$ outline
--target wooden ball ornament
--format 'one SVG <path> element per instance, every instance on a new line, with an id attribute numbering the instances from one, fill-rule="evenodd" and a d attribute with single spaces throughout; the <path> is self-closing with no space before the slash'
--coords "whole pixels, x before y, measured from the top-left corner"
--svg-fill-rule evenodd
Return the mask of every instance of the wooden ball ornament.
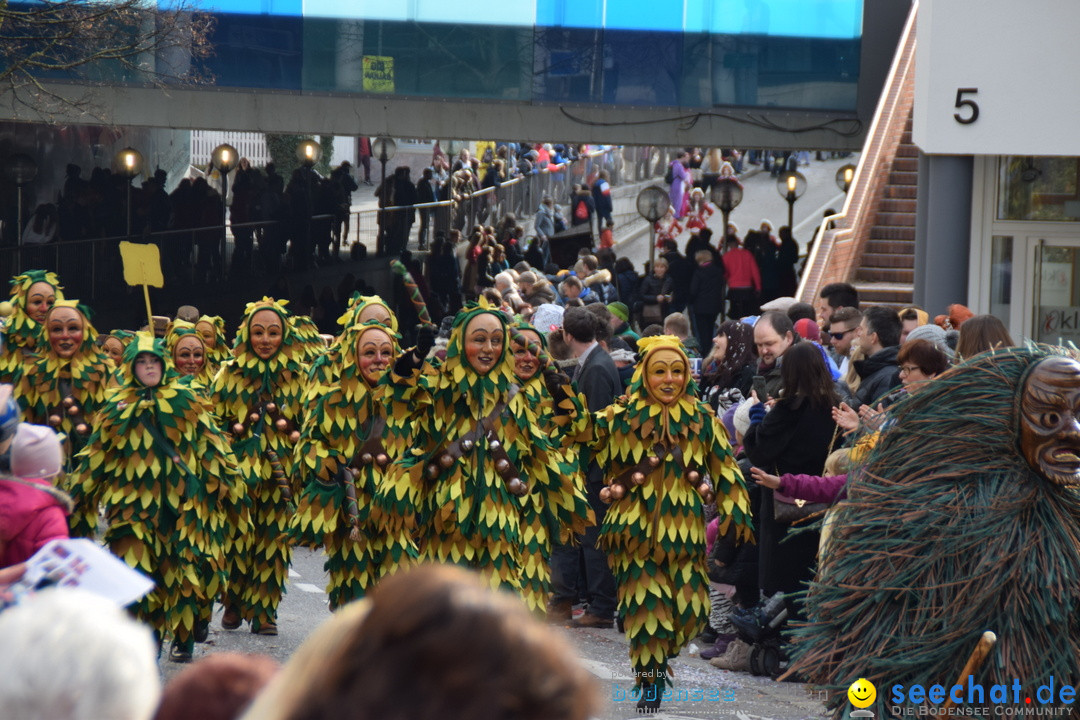
<path id="1" fill-rule="evenodd" d="M 75 428 L 76 432 L 84 435 L 89 433 L 89 427 L 84 423 L 78 423 Z"/>
<path id="2" fill-rule="evenodd" d="M 70 405 L 67 409 L 67 414 L 71 416 L 75 416 L 75 415 L 79 414 L 79 408 L 75 405 Z"/>
<path id="3" fill-rule="evenodd" d="M 268 403 L 265 407 L 265 408 L 268 413 L 272 413 L 276 412 L 277 408 L 276 404 L 274 403 Z"/>
<path id="4" fill-rule="evenodd" d="M 280 431 L 285 431 L 288 427 L 288 421 L 284 418 L 278 418 L 274 424 L 276 429 Z"/>
<path id="5" fill-rule="evenodd" d="M 379 467 L 384 468 L 389 464 L 390 460 L 388 456 L 384 453 L 380 453 L 376 455 L 375 460 L 376 463 Z"/>
<path id="6" fill-rule="evenodd" d="M 463 451 L 467 452 L 472 450 L 474 446 L 474 442 L 469 439 L 464 439 L 459 443 Z"/>
<path id="7" fill-rule="evenodd" d="M 650 456 L 647 461 L 650 466 L 654 468 L 660 464 L 660 458 L 656 456 Z"/>
<path id="8" fill-rule="evenodd" d="M 702 482 L 697 488 L 698 493 L 703 497 L 712 492 L 711 488 L 708 483 Z"/>
<path id="9" fill-rule="evenodd" d="M 494 451 L 499 449 L 501 447 L 501 443 L 497 440 L 493 440 L 489 442 L 489 449 Z"/>
<path id="10" fill-rule="evenodd" d="M 692 470 L 687 473 L 687 478 L 690 483 L 696 485 L 700 483 L 701 478 L 701 474 L 694 470 Z"/>
<path id="11" fill-rule="evenodd" d="M 454 460 L 453 456 L 448 453 L 445 453 L 439 457 L 439 463 L 442 468 L 446 469 L 450 468 L 454 464 Z"/>
<path id="12" fill-rule="evenodd" d="M 632 474 L 631 477 L 632 482 L 637 485 L 642 485 L 645 480 L 645 476 L 642 472 L 638 471 Z"/>
<path id="13" fill-rule="evenodd" d="M 14 312 L 14 305 L 10 301 L 4 300 L 6 301 L 0 301 L 0 317 L 10 317 Z"/>
<path id="14" fill-rule="evenodd" d="M 62 402 L 62 403 L 65 408 L 69 408 L 75 404 L 74 398 L 70 397 L 65 397 Z"/>
<path id="15" fill-rule="evenodd" d="M 610 490 L 610 494 L 613 500 L 620 500 L 624 497 L 625 493 L 625 488 L 620 484 L 616 484 L 611 486 Z"/>
<path id="16" fill-rule="evenodd" d="M 599 495 L 601 501 L 606 504 L 610 504 L 612 500 L 611 488 L 605 487 L 600 490 Z"/>
<path id="17" fill-rule="evenodd" d="M 367 465 L 372 463 L 374 458 L 371 453 L 363 453 L 360 459 L 362 464 Z"/>
<path id="18" fill-rule="evenodd" d="M 507 485 L 511 493 L 517 496 L 523 496 L 527 491 L 527 486 L 518 478 L 512 478 Z"/>
<path id="19" fill-rule="evenodd" d="M 501 473 L 505 473 L 510 467 L 510 463 L 505 458 L 501 458 L 495 462 L 495 468 L 497 472 Z"/>
<path id="20" fill-rule="evenodd" d="M 57 414 L 53 414 L 48 417 L 48 422 L 50 425 L 55 427 L 60 425 L 62 421 L 62 417 Z"/>
<path id="21" fill-rule="evenodd" d="M 234 435 L 239 435 L 243 433 L 244 429 L 244 425 L 239 422 L 233 424 L 232 431 Z"/>
<path id="22" fill-rule="evenodd" d="M 427 466 L 427 474 L 430 479 L 435 479 L 439 474 L 439 466 L 433 463 Z"/>
<path id="23" fill-rule="evenodd" d="M 254 423 L 258 422 L 258 421 L 260 417 L 258 413 L 252 412 L 249 416 L 249 422 Z"/>

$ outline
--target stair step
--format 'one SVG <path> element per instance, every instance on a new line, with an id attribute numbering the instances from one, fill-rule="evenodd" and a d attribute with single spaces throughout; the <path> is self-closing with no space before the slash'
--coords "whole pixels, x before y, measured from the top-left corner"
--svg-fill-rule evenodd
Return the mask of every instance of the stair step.
<path id="1" fill-rule="evenodd" d="M 896 155 L 897 157 L 912 158 L 918 158 L 919 154 L 919 150 L 918 147 L 912 144 L 902 144 L 898 146 Z"/>
<path id="2" fill-rule="evenodd" d="M 872 237 L 868 240 L 863 253 L 872 254 L 897 255 L 909 255 L 913 256 L 915 251 L 915 245 L 914 240 L 907 241 L 899 240 L 885 240 Z"/>
<path id="3" fill-rule="evenodd" d="M 867 307 L 873 305 L 879 305 L 894 306 L 899 308 L 912 305 L 913 297 L 913 285 L 898 283 L 878 283 L 856 282 L 854 284 L 859 294 L 860 306 Z"/>
<path id="4" fill-rule="evenodd" d="M 860 267 L 856 274 L 857 280 L 861 281 L 908 284 L 914 282 L 914 272 L 913 268 L 876 268 Z"/>
<path id="5" fill-rule="evenodd" d="M 917 209 L 917 202 L 915 198 L 894 198 L 886 197 L 881 200 L 878 206 L 879 213 L 883 212 L 887 213 L 896 212 L 911 214 L 915 214 Z"/>
<path id="6" fill-rule="evenodd" d="M 909 198 L 913 199 L 917 198 L 918 185 L 886 185 L 883 196 L 890 198 Z"/>
<path id="7" fill-rule="evenodd" d="M 899 185 L 916 186 L 918 179 L 918 173 L 914 171 L 900 171 L 894 170 L 889 173 L 888 182 L 891 185 Z"/>
<path id="8" fill-rule="evenodd" d="M 883 212 L 879 210 L 875 218 L 875 225 L 887 227 L 914 227 L 916 223 L 916 215 L 914 211 L 908 212 Z"/>
<path id="9" fill-rule="evenodd" d="M 869 235 L 871 239 L 888 240 L 915 241 L 915 230 L 914 226 L 892 226 L 876 225 L 871 228 Z"/>
<path id="10" fill-rule="evenodd" d="M 892 171 L 914 172 L 918 172 L 918 159 L 916 158 L 898 156 L 893 159 Z"/>
<path id="11" fill-rule="evenodd" d="M 863 255 L 860 263 L 861 268 L 880 269 L 914 269 L 914 254 L 896 253 L 877 253 L 866 251 Z"/>

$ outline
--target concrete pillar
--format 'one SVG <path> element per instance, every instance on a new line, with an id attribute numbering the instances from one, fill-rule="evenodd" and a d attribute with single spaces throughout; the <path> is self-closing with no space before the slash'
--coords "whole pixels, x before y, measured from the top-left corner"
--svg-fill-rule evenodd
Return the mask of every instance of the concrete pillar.
<path id="1" fill-rule="evenodd" d="M 916 222 L 914 302 L 932 315 L 944 313 L 947 306 L 953 303 L 968 304 L 968 286 L 973 178 L 973 156 L 924 155 L 920 152 Z"/>

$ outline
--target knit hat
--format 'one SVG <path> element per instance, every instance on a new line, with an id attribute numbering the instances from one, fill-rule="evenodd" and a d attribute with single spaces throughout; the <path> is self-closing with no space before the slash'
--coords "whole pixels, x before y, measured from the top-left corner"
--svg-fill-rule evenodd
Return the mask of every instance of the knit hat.
<path id="1" fill-rule="evenodd" d="M 744 435 L 749 430 L 750 424 L 750 409 L 755 403 L 753 399 L 748 399 L 739 404 L 735 412 L 733 422 L 737 435 Z"/>
<path id="2" fill-rule="evenodd" d="M 556 329 L 562 328 L 563 320 L 563 307 L 549 303 L 544 303 L 537 308 L 531 319 L 533 326 L 542 333 L 546 334 Z"/>
<path id="3" fill-rule="evenodd" d="M 935 324 L 928 324 L 917 327 L 910 331 L 905 340 L 905 344 L 914 340 L 922 339 L 931 343 L 944 353 L 952 360 L 954 353 L 947 343 L 947 335 L 945 330 Z"/>
<path id="4" fill-rule="evenodd" d="M 776 298 L 760 306 L 762 311 L 776 311 L 786 313 L 789 308 L 798 301 L 794 298 L 785 296 Z"/>
<path id="5" fill-rule="evenodd" d="M 535 284 L 537 280 L 536 274 L 531 271 L 524 271 L 519 274 L 518 279 L 518 283 L 522 283 L 530 285 Z"/>
<path id="6" fill-rule="evenodd" d="M 821 339 L 820 330 L 816 322 L 807 318 L 802 318 L 794 324 L 795 330 L 801 338 L 813 341 L 819 344 Z"/>
<path id="7" fill-rule="evenodd" d="M 20 478 L 50 478 L 59 474 L 62 468 L 63 456 L 59 437 L 50 427 L 21 423 L 17 430 L 11 453 L 11 468 L 14 475 Z"/>
<path id="8" fill-rule="evenodd" d="M 629 322 L 629 310 L 627 305 L 621 302 L 613 302 L 606 306 L 610 313 L 624 322 Z"/>

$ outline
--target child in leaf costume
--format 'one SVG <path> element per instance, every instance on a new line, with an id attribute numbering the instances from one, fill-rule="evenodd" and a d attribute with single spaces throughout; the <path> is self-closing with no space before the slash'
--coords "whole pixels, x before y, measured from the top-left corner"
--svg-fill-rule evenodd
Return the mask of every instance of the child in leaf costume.
<path id="1" fill-rule="evenodd" d="M 640 358 L 624 401 L 597 412 L 563 416 L 556 420 L 573 424 L 569 437 L 589 446 L 598 464 L 608 472 L 600 498 L 609 504 L 598 541 L 605 551 L 618 586 L 618 613 L 623 617 L 630 644 L 630 660 L 642 694 L 639 709 L 657 709 L 665 686 L 672 683 L 667 661 L 704 628 L 709 610 L 709 583 L 706 568 L 704 505 L 716 498 L 721 533 L 732 531 L 741 540 L 752 539 L 748 493 L 722 425 L 708 406 L 694 397 L 689 372 L 689 361 L 678 339 L 671 336 L 655 336 L 639 340 Z M 584 408 L 584 397 L 575 401 Z"/>
<path id="2" fill-rule="evenodd" d="M 77 509 L 71 518 L 73 533 L 92 537 L 97 527 L 97 508 L 104 505 L 108 527 L 104 539 L 112 552 L 134 568 L 154 578 L 155 588 L 135 605 L 135 614 L 155 628 L 160 638 L 173 637 L 171 659 L 185 663 L 191 659 L 200 608 L 211 603 L 224 578 L 224 544 L 226 525 L 219 509 L 239 504 L 235 463 L 225 435 L 215 427 L 202 402 L 165 363 L 164 347 L 148 334 L 140 333 L 127 349 L 119 371 L 120 383 L 100 412 L 93 435 L 77 457 L 78 471 L 69 478 L 69 488 Z"/>
<path id="3" fill-rule="evenodd" d="M 112 371 L 110 360 L 95 343 L 97 332 L 89 321 L 87 310 L 75 300 L 58 300 L 46 313 L 37 353 L 26 357 L 17 373 L 16 396 L 28 423 L 48 425 L 68 438 L 67 456 L 70 460 L 85 444 L 91 433 L 95 415 L 105 401 Z"/>
<path id="4" fill-rule="evenodd" d="M 276 635 L 276 613 L 285 587 L 291 554 L 285 535 L 293 506 L 292 459 L 300 428 L 300 405 L 305 374 L 285 304 L 265 297 L 261 301 L 248 304 L 238 334 L 233 358 L 223 365 L 212 382 L 210 404 L 232 436 L 233 447 L 250 502 L 252 525 L 251 533 L 233 533 L 228 544 L 229 578 L 222 624 L 227 629 L 238 628 L 242 620 L 250 620 L 252 633 Z"/>
<path id="5" fill-rule="evenodd" d="M 434 341 L 430 328 L 418 333 L 417 350 L 400 357 L 385 380 L 394 384 L 394 399 L 415 409 L 414 440 L 410 451 L 392 464 L 379 502 L 392 532 L 416 527 L 421 558 L 476 568 L 490 587 L 521 593 L 521 498 L 538 478 L 546 477 L 552 445 L 514 383 L 505 316 L 482 299 L 479 305 L 470 305 L 455 317 L 445 361 L 436 372 L 420 373 L 421 362 Z"/>
<path id="6" fill-rule="evenodd" d="M 327 591 L 332 610 L 365 596 L 380 578 L 393 572 L 416 557 L 416 550 L 408 535 L 400 532 L 395 540 L 385 534 L 374 499 L 390 462 L 403 455 L 409 446 L 410 408 L 393 402 L 391 386 L 378 382 L 399 353 L 396 333 L 372 320 L 349 328 L 340 337 L 338 356 L 340 364 L 334 371 L 338 384 L 316 399 L 296 451 L 296 471 L 300 477 L 308 480 L 289 528 L 293 540 L 312 547 L 326 546 Z"/>
<path id="7" fill-rule="evenodd" d="M 3 350 L 0 360 L 0 383 L 15 383 L 22 366 L 37 349 L 46 313 L 57 300 L 63 300 L 64 296 L 57 276 L 52 272 L 41 270 L 29 270 L 11 279 L 10 296 L 14 312 L 4 323 L 2 332 Z"/>
<path id="8" fill-rule="evenodd" d="M 595 524 L 592 511 L 585 496 L 583 479 L 575 448 L 563 450 L 552 449 L 548 454 L 548 464 L 538 476 L 527 494 L 521 497 L 522 507 L 521 531 L 522 535 L 522 590 L 527 606 L 536 614 L 545 615 L 551 581 L 550 560 L 552 543 L 557 539 L 565 544 L 584 531 L 587 525 Z M 530 343 L 546 349 L 545 339 L 529 324 L 520 320 L 512 325 L 511 346 L 515 372 L 522 396 L 544 434 L 554 431 L 555 404 L 541 373 L 541 362 L 536 347 L 530 347 Z"/>

